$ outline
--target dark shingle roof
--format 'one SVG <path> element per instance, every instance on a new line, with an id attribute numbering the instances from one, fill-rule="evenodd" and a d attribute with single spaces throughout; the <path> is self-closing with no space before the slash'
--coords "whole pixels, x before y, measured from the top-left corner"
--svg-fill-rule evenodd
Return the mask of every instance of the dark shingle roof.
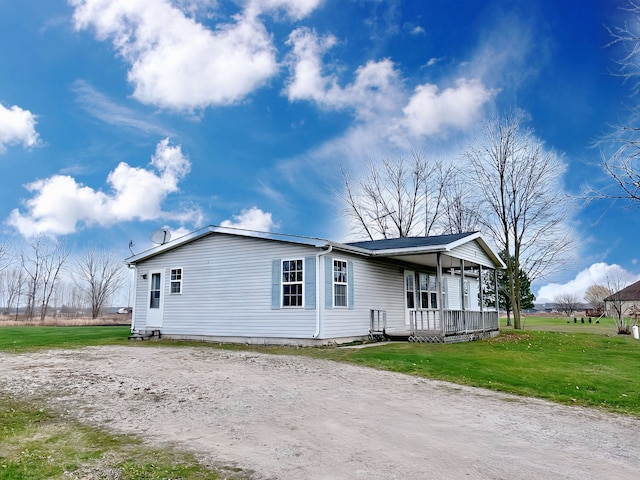
<path id="1" fill-rule="evenodd" d="M 606 298 L 605 297 L 605 301 L 612 301 L 616 300 L 621 301 L 633 301 L 640 300 L 640 280 L 630 285 L 616 293 Z"/>
<path id="2" fill-rule="evenodd" d="M 477 232 L 469 232 L 467 233 L 456 234 L 422 237 L 409 237 L 386 239 L 365 241 L 346 243 L 346 245 L 372 250 L 386 250 L 402 248 L 412 248 L 445 245 L 452 243 L 471 235 Z"/>

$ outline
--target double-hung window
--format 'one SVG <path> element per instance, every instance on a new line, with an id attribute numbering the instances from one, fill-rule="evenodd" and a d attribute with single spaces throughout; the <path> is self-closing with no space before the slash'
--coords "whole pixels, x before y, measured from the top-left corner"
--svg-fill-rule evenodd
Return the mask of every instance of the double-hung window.
<path id="1" fill-rule="evenodd" d="M 182 272 L 182 268 L 175 268 L 170 270 L 170 294 L 182 294 L 182 280 L 183 276 Z"/>
<path id="2" fill-rule="evenodd" d="M 303 307 L 303 296 L 304 276 L 303 265 L 304 263 L 302 259 L 297 259 L 293 260 L 282 260 L 282 307 Z"/>
<path id="3" fill-rule="evenodd" d="M 347 307 L 347 280 L 348 282 L 347 274 L 347 261 L 335 260 L 333 262 L 333 278 L 334 300 L 334 307 Z"/>
<path id="4" fill-rule="evenodd" d="M 437 276 L 420 273 L 419 276 L 419 288 L 420 308 L 425 309 L 431 308 L 432 309 L 438 309 L 437 280 Z"/>

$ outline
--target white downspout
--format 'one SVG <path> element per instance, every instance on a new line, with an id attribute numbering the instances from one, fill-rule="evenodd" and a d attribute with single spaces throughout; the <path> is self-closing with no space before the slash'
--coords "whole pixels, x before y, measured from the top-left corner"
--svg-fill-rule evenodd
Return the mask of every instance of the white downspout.
<path id="1" fill-rule="evenodd" d="M 131 326 L 130 330 L 133 334 L 135 330 L 135 308 L 137 297 L 137 266 L 134 264 L 127 264 L 127 266 L 130 270 L 133 269 L 133 293 L 134 291 L 131 316 Z"/>
<path id="2" fill-rule="evenodd" d="M 316 254 L 316 330 L 312 338 L 316 338 L 320 335 L 321 319 L 321 314 L 320 287 L 320 256 L 328 254 L 332 251 L 332 245 L 329 245 L 328 249 L 320 252 Z"/>

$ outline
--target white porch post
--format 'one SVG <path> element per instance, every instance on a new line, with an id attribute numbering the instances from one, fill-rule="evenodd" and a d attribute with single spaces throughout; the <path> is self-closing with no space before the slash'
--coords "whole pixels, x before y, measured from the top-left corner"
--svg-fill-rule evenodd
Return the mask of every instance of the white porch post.
<path id="1" fill-rule="evenodd" d="M 499 302 L 498 281 L 498 270 L 494 268 L 494 274 L 495 302 L 494 302 L 498 318 L 498 327 L 499 325 Z"/>
<path id="2" fill-rule="evenodd" d="M 461 290 L 461 302 L 462 318 L 465 328 L 465 334 L 467 330 L 466 307 L 464 301 L 465 292 L 464 291 L 464 282 L 465 277 L 464 272 L 465 265 L 463 259 L 460 260 L 461 276 L 460 284 Z"/>
<path id="3" fill-rule="evenodd" d="M 443 284 L 442 275 L 442 271 L 441 252 L 437 252 L 437 287 L 438 291 L 437 294 L 439 310 L 441 326 L 442 334 L 444 339 L 446 332 L 444 313 L 442 294 L 442 288 Z"/>
<path id="4" fill-rule="evenodd" d="M 483 274 L 482 265 L 479 264 L 479 293 L 480 311 L 482 322 L 482 329 L 484 332 L 485 328 L 484 308 L 483 285 Z"/>

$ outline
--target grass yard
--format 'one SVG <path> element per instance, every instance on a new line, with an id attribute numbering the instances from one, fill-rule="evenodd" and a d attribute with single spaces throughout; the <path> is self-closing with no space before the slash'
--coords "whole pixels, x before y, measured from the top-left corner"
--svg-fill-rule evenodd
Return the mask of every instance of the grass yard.
<path id="1" fill-rule="evenodd" d="M 562 316 L 555 317 L 543 316 L 526 316 L 522 317 L 524 330 L 547 331 L 574 333 L 590 333 L 606 335 L 617 335 L 616 320 L 610 317 L 596 318 L 591 318 L 591 323 L 589 323 L 589 317 L 575 315 L 570 317 Z M 514 330 L 512 326 L 507 327 L 506 322 L 506 318 L 500 318 L 500 327 L 502 332 Z"/>
<path id="2" fill-rule="evenodd" d="M 76 348 L 93 345 L 129 344 L 127 339 L 130 332 L 130 327 L 122 326 L 96 327 L 54 327 L 25 326 L 21 327 L 0 327 L 0 351 L 16 352 L 54 348 Z"/>
<path id="3" fill-rule="evenodd" d="M 640 416 L 640 342 L 627 337 L 610 337 L 581 333 L 532 332 L 504 333 L 495 339 L 461 344 L 391 344 L 387 346 L 335 352 L 347 361 L 374 367 L 522 395 L 546 399 L 561 403 L 603 408 L 607 410 Z"/>

